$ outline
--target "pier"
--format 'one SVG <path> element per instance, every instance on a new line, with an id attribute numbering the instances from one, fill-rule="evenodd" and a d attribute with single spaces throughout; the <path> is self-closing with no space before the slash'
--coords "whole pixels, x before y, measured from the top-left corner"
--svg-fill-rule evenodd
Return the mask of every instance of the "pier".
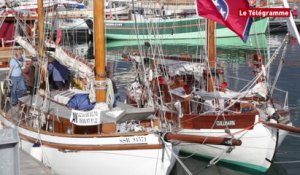
<path id="1" fill-rule="evenodd" d="M 44 175 L 54 175 L 55 173 L 50 170 L 50 169 L 40 162 L 25 152 L 21 150 L 20 151 L 20 174 L 23 175 L 31 175 L 35 174 Z"/>
<path id="2" fill-rule="evenodd" d="M 269 21 L 270 32 L 286 32 L 287 30 L 287 25 L 286 20 L 288 19 L 284 18 L 279 18 L 281 19 L 274 19 Z M 300 25 L 300 19 L 294 19 L 295 21 L 295 23 L 299 31 Z"/>

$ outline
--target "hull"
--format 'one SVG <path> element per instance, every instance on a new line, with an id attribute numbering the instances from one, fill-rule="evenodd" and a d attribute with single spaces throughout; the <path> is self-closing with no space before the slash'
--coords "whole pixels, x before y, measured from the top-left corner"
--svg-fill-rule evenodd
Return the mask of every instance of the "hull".
<path id="1" fill-rule="evenodd" d="M 107 39 L 117 40 L 125 40 L 148 39 L 184 39 L 203 38 L 206 36 L 205 31 L 205 20 L 202 18 L 188 18 L 184 19 L 169 19 L 163 20 L 142 22 L 126 21 L 119 21 L 107 20 L 105 21 L 106 27 L 106 35 Z M 255 21 L 253 25 L 256 27 L 252 27 L 250 31 L 250 35 L 257 34 L 265 33 L 268 25 L 268 18 L 266 18 Z M 231 31 L 231 30 L 221 25 L 217 25 L 216 30 L 216 37 L 233 37 L 237 35 Z"/>
<path id="2" fill-rule="evenodd" d="M 257 49 L 258 44 L 260 49 L 266 49 L 267 47 L 267 43 L 266 36 L 265 34 L 261 34 L 259 35 L 255 35 L 249 36 L 249 38 L 245 44 L 239 37 L 222 38 L 218 38 L 220 39 L 216 40 L 216 44 L 218 48 L 232 49 L 236 48 L 240 49 L 242 45 L 243 49 Z M 178 39 L 176 40 L 155 40 L 151 41 L 151 44 L 162 45 L 163 47 L 176 45 L 193 46 L 205 45 L 206 41 L 201 39 Z M 114 48 L 127 46 L 138 47 L 139 45 L 143 40 L 109 40 L 107 43 L 107 48 Z M 258 43 L 257 45 L 255 44 Z"/>
<path id="3" fill-rule="evenodd" d="M 96 174 L 102 174 L 113 175 L 122 174 L 125 172 L 129 174 L 150 174 L 148 175 L 159 174 L 164 175 L 169 173 L 171 169 L 170 167 L 171 161 L 167 155 L 170 155 L 170 152 L 166 152 L 164 158 L 161 149 L 154 149 L 118 151 L 64 151 L 44 146 L 40 149 L 42 149 L 43 153 L 42 159 L 44 164 L 49 167 L 57 173 L 61 175 L 78 175 L 87 174 L 91 175 Z M 32 143 L 27 141 L 21 140 L 21 145 L 22 149 L 29 153 L 31 152 Z"/>
<path id="4" fill-rule="evenodd" d="M 182 152 L 190 154 L 196 154 L 196 156 L 210 160 L 214 158 L 220 158 L 220 163 L 230 168 L 234 167 L 234 169 L 246 171 L 261 172 L 266 172 L 270 166 L 277 146 L 277 131 L 266 127 L 261 123 L 257 123 L 251 130 L 243 129 L 231 129 L 231 133 L 233 134 L 235 138 L 240 138 L 243 144 L 240 146 L 233 147 L 233 150 L 228 152 L 229 146 L 214 146 L 202 144 L 197 145 L 193 144 L 194 145 L 189 144 L 183 145 L 180 149 Z M 197 130 L 193 129 L 185 129 L 180 132 L 182 133 L 209 136 L 222 136 L 227 135 L 223 129 L 212 129 L 214 130 L 206 129 Z"/>
<path id="5" fill-rule="evenodd" d="M 38 132 L 26 127 L 17 126 L 21 140 L 20 141 L 21 148 L 42 162 L 49 167 L 56 173 L 61 175 L 90 174 L 122 174 L 126 171 L 126 174 L 150 174 L 148 175 L 159 174 L 163 175 L 169 173 L 175 162 L 175 158 L 172 154 L 172 152 L 178 153 L 168 142 L 164 148 L 160 141 L 160 136 L 151 133 L 144 135 L 127 135 L 121 136 L 113 135 L 115 136 L 92 137 L 78 136 L 74 135 L 69 137 L 65 134 L 56 134 L 49 132 Z M 0 117 L 0 121 L 7 126 L 17 127 L 2 114 Z M 42 145 L 39 147 L 33 147 L 33 144 L 39 139 Z M 137 143 L 127 143 L 135 140 Z M 140 138 L 139 142 L 136 138 Z"/>

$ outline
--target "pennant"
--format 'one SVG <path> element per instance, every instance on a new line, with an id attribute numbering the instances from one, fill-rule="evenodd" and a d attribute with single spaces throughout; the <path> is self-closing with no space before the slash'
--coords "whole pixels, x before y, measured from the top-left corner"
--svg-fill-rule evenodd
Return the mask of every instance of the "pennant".
<path id="1" fill-rule="evenodd" d="M 212 20 L 222 25 L 227 27 L 237 34 L 244 42 L 246 42 L 249 35 L 250 29 L 253 22 L 253 19 L 250 17 L 243 17 L 239 16 L 239 9 L 246 9 L 250 8 L 249 4 L 247 0 L 238 0 L 240 1 L 232 0 L 197 0 L 197 5 L 198 15 Z"/>

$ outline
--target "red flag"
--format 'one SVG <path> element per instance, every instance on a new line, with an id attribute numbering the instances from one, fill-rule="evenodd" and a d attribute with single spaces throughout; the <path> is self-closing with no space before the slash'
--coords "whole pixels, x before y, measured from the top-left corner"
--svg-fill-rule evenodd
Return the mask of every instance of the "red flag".
<path id="1" fill-rule="evenodd" d="M 248 17 L 243 17 L 239 16 L 239 9 L 243 9 L 250 8 L 249 4 L 247 0 L 238 0 L 240 1 L 234 0 L 197 0 L 197 5 L 198 15 L 215 21 L 218 23 L 227 27 L 237 34 L 244 42 L 246 41 L 249 35 L 250 30 L 252 22 L 253 22 L 252 18 Z"/>

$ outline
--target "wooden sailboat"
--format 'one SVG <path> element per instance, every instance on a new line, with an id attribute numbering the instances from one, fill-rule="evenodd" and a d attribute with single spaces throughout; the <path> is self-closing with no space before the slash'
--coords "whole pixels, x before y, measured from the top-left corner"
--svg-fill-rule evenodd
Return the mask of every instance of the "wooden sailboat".
<path id="1" fill-rule="evenodd" d="M 67 98 L 62 96 L 63 93 L 73 94 L 77 92 L 84 94 L 88 93 L 81 90 L 71 89 L 65 92 L 48 92 L 46 87 L 42 95 L 39 90 L 35 95 L 29 94 L 19 99 L 19 104 L 16 108 L 10 105 L 10 98 L 5 96 L 6 94 L 1 94 L 1 100 L 0 121 L 6 126 L 17 127 L 20 137 L 20 147 L 27 152 L 49 167 L 57 174 L 133 174 L 168 174 L 170 171 L 175 161 L 174 155 L 177 151 L 174 148 L 171 143 L 164 142 L 159 133 L 161 125 L 159 119 L 155 117 L 149 117 L 153 112 L 152 108 L 137 109 L 124 104 L 118 103 L 116 107 L 108 107 L 106 98 L 107 96 L 105 63 L 104 8 L 104 1 L 94 0 L 94 6 L 95 28 L 95 66 L 96 104 L 94 109 L 87 111 L 83 111 L 72 109 L 62 104 L 62 101 L 57 99 Z M 39 0 L 39 21 L 38 56 L 42 65 L 47 63 L 47 58 L 44 53 L 45 39 L 43 33 L 43 0 Z M 59 46 L 55 48 L 59 51 Z"/>
<path id="2" fill-rule="evenodd" d="M 215 51 L 214 28 L 214 22 L 209 20 L 208 31 L 208 69 L 203 69 L 202 79 L 199 81 L 204 81 L 204 90 L 187 91 L 184 84 L 188 84 L 188 80 L 184 80 L 182 85 L 178 84 L 173 84 L 169 98 L 166 102 L 179 101 L 182 107 L 181 115 L 176 115 L 167 111 L 163 113 L 169 121 L 176 122 L 178 127 L 179 133 L 201 136 L 209 138 L 212 137 L 222 137 L 226 136 L 234 139 L 239 138 L 243 144 L 237 147 L 220 145 L 221 146 L 212 146 L 203 142 L 205 144 L 194 145 L 182 144 L 181 151 L 188 153 L 195 153 L 199 156 L 210 159 L 209 165 L 214 165 L 220 161 L 226 164 L 230 167 L 236 167 L 241 170 L 263 172 L 267 171 L 270 165 L 277 147 L 288 133 L 285 131 L 280 131 L 265 126 L 262 121 L 270 120 L 274 123 L 281 122 L 286 125 L 291 125 L 288 114 L 288 110 L 276 110 L 280 117 L 276 119 L 272 115 L 266 113 L 268 104 L 268 100 L 255 95 L 236 94 L 225 87 L 217 86 L 221 81 L 223 72 L 217 67 Z M 258 82 L 257 86 L 263 85 Z M 167 94 L 167 92 L 162 93 Z"/>
<path id="3" fill-rule="evenodd" d="M 154 105 L 157 106 L 157 114 L 162 118 L 176 131 L 180 134 L 195 136 L 201 136 L 208 139 L 201 140 L 203 144 L 181 144 L 180 150 L 210 160 L 208 166 L 221 162 L 230 167 L 253 172 L 266 172 L 270 166 L 276 150 L 289 131 L 297 132 L 298 130 L 292 127 L 289 118 L 289 111 L 287 106 L 280 107 L 271 100 L 269 89 L 270 85 L 267 84 L 267 76 L 262 74 L 269 63 L 265 64 L 259 54 L 254 57 L 255 65 L 259 70 L 254 80 L 247 90 L 239 92 L 231 91 L 224 80 L 224 72 L 218 65 L 216 59 L 215 34 L 215 22 L 208 20 L 207 27 L 207 49 L 206 47 L 207 58 L 197 59 L 203 61 L 188 63 L 180 62 L 176 70 L 169 70 L 170 67 L 158 65 L 159 59 L 150 60 L 150 68 L 156 68 L 150 82 L 153 89 L 153 93 Z M 221 142 L 224 137 L 228 139 L 238 139 L 242 142 L 240 146 L 226 145 Z M 220 138 L 218 141 L 219 145 L 211 145 L 211 139 Z M 192 70 L 191 72 L 181 73 L 181 70 Z M 170 75 L 170 72 L 176 72 L 180 74 L 176 74 Z M 144 99 L 144 104 L 148 103 L 148 99 Z M 130 98 L 133 105 L 136 101 Z M 187 68 L 188 65 L 193 68 Z"/>

